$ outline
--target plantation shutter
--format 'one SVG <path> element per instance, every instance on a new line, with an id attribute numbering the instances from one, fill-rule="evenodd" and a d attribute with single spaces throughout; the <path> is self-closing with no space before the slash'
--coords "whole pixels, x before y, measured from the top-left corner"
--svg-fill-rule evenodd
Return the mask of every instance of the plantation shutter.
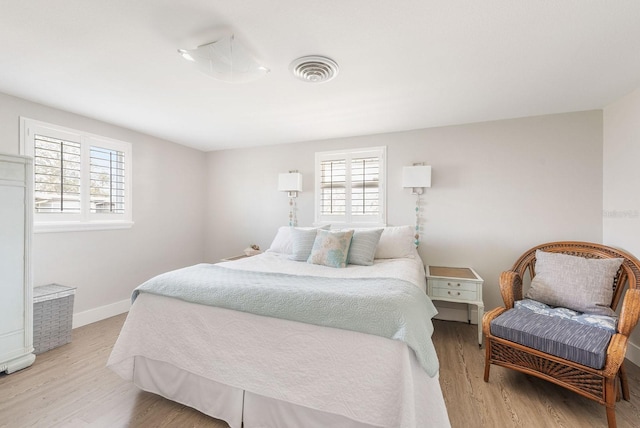
<path id="1" fill-rule="evenodd" d="M 320 165 L 321 171 L 321 214 L 324 216 L 337 216 L 344 217 L 346 210 L 346 162 L 343 158 L 338 160 L 328 160 L 322 161 Z"/>
<path id="2" fill-rule="evenodd" d="M 123 214 L 125 211 L 125 154 L 121 151 L 94 146 L 90 146 L 90 213 L 108 213 Z"/>
<path id="3" fill-rule="evenodd" d="M 357 149 L 350 151 L 316 153 L 316 223 L 343 223 L 347 225 L 381 225 L 385 224 L 384 195 L 384 175 L 385 148 Z"/>
<path id="4" fill-rule="evenodd" d="M 375 216 L 379 215 L 380 206 L 379 202 L 380 194 L 379 171 L 380 163 L 379 157 L 369 157 L 365 158 L 358 158 L 352 159 L 351 166 L 351 211 L 353 216 Z"/>
<path id="5" fill-rule="evenodd" d="M 25 118 L 21 118 L 21 153 L 34 158 L 34 232 L 123 229 L 133 226 L 132 215 L 131 182 L 132 174 L 132 151 L 130 143 Z"/>
<path id="6" fill-rule="evenodd" d="M 34 181 L 35 211 L 39 213 L 80 213 L 81 209 L 81 146 L 79 142 L 65 140 L 37 134 L 34 137 Z"/>

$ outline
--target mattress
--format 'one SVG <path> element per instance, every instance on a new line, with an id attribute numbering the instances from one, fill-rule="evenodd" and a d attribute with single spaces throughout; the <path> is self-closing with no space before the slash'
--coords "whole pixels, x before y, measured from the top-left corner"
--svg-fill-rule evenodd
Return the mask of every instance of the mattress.
<path id="1" fill-rule="evenodd" d="M 124 379 L 132 381 L 142 388 L 195 408 L 211 416 L 227 421 L 231 427 L 328 427 L 449 427 L 449 422 L 437 375 L 431 378 L 421 367 L 411 349 L 402 342 L 368 334 L 274 318 L 192 303 L 142 292 L 134 302 L 107 365 Z M 226 267 L 249 270 L 316 275 L 335 275 L 337 281 L 339 277 L 400 277 L 424 289 L 424 275 L 421 261 L 409 258 L 378 261 L 372 266 L 350 266 L 344 269 L 334 269 L 290 261 L 280 255 L 267 253 L 263 255 L 221 264 Z"/>

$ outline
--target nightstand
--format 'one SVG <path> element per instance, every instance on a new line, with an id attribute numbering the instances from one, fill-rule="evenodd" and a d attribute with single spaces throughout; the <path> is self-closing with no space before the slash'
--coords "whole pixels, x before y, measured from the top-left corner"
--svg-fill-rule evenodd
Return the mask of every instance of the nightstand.
<path id="1" fill-rule="evenodd" d="M 219 260 L 222 262 L 234 261 L 249 257 L 251 257 L 251 256 L 243 254 L 239 255 L 238 255 L 227 257 Z"/>
<path id="2" fill-rule="evenodd" d="M 232 256 L 226 257 L 220 260 L 220 262 L 223 262 L 234 261 L 254 256 L 263 253 L 260 251 L 256 251 L 256 252 L 248 254 L 243 254 Z"/>
<path id="3" fill-rule="evenodd" d="M 478 342 L 480 347 L 483 341 L 482 330 L 482 321 L 484 310 L 483 296 L 482 292 L 483 280 L 472 268 L 462 267 L 454 267 L 426 266 L 427 290 L 427 294 L 432 300 L 436 300 L 467 304 L 477 306 Z M 468 308 L 467 321 L 471 321 L 469 306 Z"/>

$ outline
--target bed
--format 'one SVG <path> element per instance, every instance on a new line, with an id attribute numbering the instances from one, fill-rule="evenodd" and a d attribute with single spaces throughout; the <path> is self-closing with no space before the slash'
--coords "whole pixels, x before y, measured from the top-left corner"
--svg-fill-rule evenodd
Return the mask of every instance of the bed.
<path id="1" fill-rule="evenodd" d="M 438 379 L 438 365 L 430 336 L 433 330 L 431 318 L 437 312 L 425 293 L 424 267 L 412 243 L 410 228 L 397 227 L 381 230 L 370 265 L 349 264 L 341 269 L 295 260 L 296 244 L 287 228 L 281 228 L 268 251 L 256 256 L 214 265 L 202 264 L 160 275 L 136 289 L 132 306 L 107 364 L 111 370 L 140 388 L 194 408 L 208 415 L 226 421 L 231 428 L 284 427 L 346 427 L 361 428 L 384 427 L 450 427 L 449 421 Z M 391 302 L 387 295 L 371 298 L 368 290 L 377 288 L 409 301 L 409 308 Z M 420 318 L 419 327 L 411 326 L 410 318 Z M 213 291 L 212 283 L 222 283 L 221 290 Z M 230 303 L 225 300 L 234 293 L 237 298 Z M 178 294 L 192 288 L 187 297 Z"/>

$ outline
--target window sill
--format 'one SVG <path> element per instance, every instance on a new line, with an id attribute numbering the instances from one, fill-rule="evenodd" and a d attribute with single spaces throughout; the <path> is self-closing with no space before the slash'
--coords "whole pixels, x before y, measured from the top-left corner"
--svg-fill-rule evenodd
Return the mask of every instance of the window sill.
<path id="1" fill-rule="evenodd" d="M 107 230 L 130 229 L 134 223 L 133 221 L 102 221 L 98 222 L 48 222 L 50 223 L 42 222 L 34 223 L 33 229 L 34 233 L 72 232 L 81 231 L 94 231 Z"/>
<path id="2" fill-rule="evenodd" d="M 311 224 L 315 227 L 319 227 L 329 225 L 332 229 L 359 228 L 383 228 L 387 226 L 387 224 L 383 222 L 354 222 L 350 223 L 337 221 L 318 221 Z"/>

